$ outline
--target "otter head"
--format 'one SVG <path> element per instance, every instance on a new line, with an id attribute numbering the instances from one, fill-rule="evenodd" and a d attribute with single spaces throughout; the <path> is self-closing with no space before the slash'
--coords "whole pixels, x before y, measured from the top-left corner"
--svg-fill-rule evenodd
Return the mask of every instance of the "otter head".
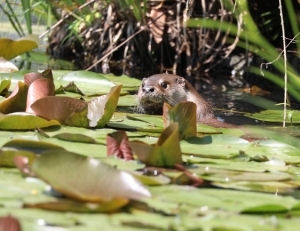
<path id="1" fill-rule="evenodd" d="M 140 87 L 138 93 L 138 112 L 142 113 L 153 114 L 162 114 L 163 103 L 165 102 L 169 104 L 174 107 L 177 103 L 183 101 L 187 100 L 186 87 L 186 80 L 180 76 L 169 74 L 157 74 L 143 79 Z"/>

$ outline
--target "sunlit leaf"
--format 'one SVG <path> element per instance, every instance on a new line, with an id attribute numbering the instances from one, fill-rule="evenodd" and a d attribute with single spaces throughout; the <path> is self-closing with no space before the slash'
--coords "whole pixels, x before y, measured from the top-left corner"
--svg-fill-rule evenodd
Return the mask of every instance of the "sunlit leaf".
<path id="1" fill-rule="evenodd" d="M 249 142 L 247 140 L 233 136 L 229 135 L 221 134 L 215 134 L 217 135 L 206 136 L 202 138 L 196 137 L 189 138 L 180 142 L 181 149 L 183 153 L 197 156 L 215 158 L 230 158 L 239 155 L 240 151 L 245 150 L 249 146 Z"/>
<path id="2" fill-rule="evenodd" d="M 197 107 L 195 103 L 193 102 L 185 101 L 187 102 L 180 102 L 173 108 L 169 105 L 166 103 L 164 103 L 163 108 L 163 113 L 164 123 L 165 127 L 169 126 L 172 123 L 178 123 L 179 127 L 180 140 L 181 139 L 185 139 L 191 137 L 196 136 L 197 132 L 197 128 L 196 126 L 197 122 L 197 118 L 196 113 Z"/>
<path id="3" fill-rule="evenodd" d="M 3 91 L 8 91 L 8 90 L 10 87 L 11 81 L 9 80 L 5 80 L 5 79 L 1 81 L 0 84 L 0 93 L 5 92 Z"/>
<path id="4" fill-rule="evenodd" d="M 110 90 L 115 84 L 105 77 L 105 75 L 93 72 L 87 71 L 74 71 L 65 74 L 57 79 L 56 81 L 57 85 L 63 85 L 63 86 L 72 82 L 86 95 L 91 94 L 103 93 L 105 94 L 109 92 Z"/>
<path id="5" fill-rule="evenodd" d="M 37 36 L 31 34 L 25 37 L 16 40 L 12 40 L 7 38 L 1 38 L 0 41 L 0 57 L 7 59 L 5 60 L 9 60 L 21 54 L 32 50 L 33 49 L 37 48 L 39 44 L 39 40 Z"/>
<path id="6" fill-rule="evenodd" d="M 299 152 L 300 154 L 300 149 L 288 144 L 274 140 L 258 140 L 252 142 L 252 145 L 250 145 L 244 150 L 247 155 L 251 156 L 251 158 L 256 159 L 264 158 L 268 160 L 272 160 L 275 159 L 283 161 L 288 164 L 291 164 L 300 163 L 300 159 Z"/>
<path id="7" fill-rule="evenodd" d="M 212 185 L 214 185 L 221 188 L 232 189 L 243 190 L 250 191 L 254 191 L 272 193 L 280 193 L 280 194 L 293 192 L 298 186 L 293 184 L 289 182 L 271 181 L 269 182 L 265 181 L 261 182 L 245 181 L 236 181 L 234 182 L 212 182 Z"/>
<path id="8" fill-rule="evenodd" d="M 40 116 L 49 120 L 54 119 L 65 125 L 75 126 L 82 127 L 103 127 L 110 119 L 114 112 L 116 108 L 119 96 L 120 91 L 122 86 L 120 85 L 118 86 L 112 87 L 110 92 L 106 95 L 97 97 L 88 102 L 87 102 L 69 97 L 59 96 L 51 96 L 42 98 L 34 102 L 31 107 L 36 114 Z"/>
<path id="9" fill-rule="evenodd" d="M 34 115 L 28 113 L 22 112 L 14 112 L 16 113 L 11 113 L 6 115 L 0 114 L 0 129 L 3 130 L 29 130 L 36 129 L 36 127 L 40 127 L 41 128 L 55 126 L 60 126 L 59 122 L 55 120 L 51 120 L 49 121 Z"/>
<path id="10" fill-rule="evenodd" d="M 129 172 L 131 173 L 139 180 L 144 184 L 146 185 L 157 186 L 161 185 L 168 184 L 171 182 L 170 178 L 167 177 L 161 174 L 154 176 L 144 175 L 143 172 L 133 171 L 135 172 Z"/>
<path id="11" fill-rule="evenodd" d="M 26 106 L 26 102 L 27 96 L 28 86 L 26 85 L 22 82 L 18 82 L 18 84 L 10 96 L 6 99 L 0 103 L 0 112 L 4 114 L 8 114 L 9 113 L 25 111 Z"/>
<path id="12" fill-rule="evenodd" d="M 11 167 L 15 167 L 15 163 L 14 158 L 17 156 L 22 156 L 27 158 L 29 164 L 31 164 L 35 158 L 36 157 L 34 153 L 29 151 L 18 150 L 13 148 L 1 148 L 0 151 L 0 166 Z"/>
<path id="13" fill-rule="evenodd" d="M 8 148 L 12 148 L 13 150 L 26 151 L 32 152 L 37 154 L 41 154 L 43 152 L 51 149 L 58 150 L 64 150 L 64 148 L 54 144 L 40 141 L 26 140 L 19 139 L 15 139 L 10 141 L 9 141 L 2 146 L 2 148 L 7 148 L 3 150 L 7 150 Z"/>
<path id="14" fill-rule="evenodd" d="M 73 142 L 77 142 L 86 143 L 95 144 L 98 142 L 93 138 L 83 134 L 73 133 L 59 133 L 61 134 L 54 135 L 53 138 L 56 138 L 62 140 Z"/>
<path id="15" fill-rule="evenodd" d="M 0 73 L 8 73 L 15 72 L 19 70 L 12 62 L 8 61 L 2 57 L 0 57 Z"/>
<path id="16" fill-rule="evenodd" d="M 234 212 L 250 212 L 254 213 L 269 212 L 282 212 L 298 208 L 300 201 L 290 196 L 284 196 L 262 193 L 233 190 L 217 189 L 198 189 L 191 187 L 183 186 L 165 185 L 158 187 L 151 187 L 151 192 L 155 195 L 159 195 L 160 199 L 165 201 L 181 203 L 185 203 L 194 207 L 201 207 L 206 206 L 211 209 L 215 209 Z"/>
<path id="17" fill-rule="evenodd" d="M 100 202 L 105 200 L 109 200 L 113 198 L 124 198 L 137 199 L 150 196 L 149 191 L 138 181 L 134 177 L 128 173 L 114 168 L 93 158 L 87 157 L 73 153 L 64 151 L 54 152 L 48 151 L 35 161 L 32 169 L 38 176 L 47 182 L 56 190 L 72 198 L 92 202 Z"/>
<path id="18" fill-rule="evenodd" d="M 258 113 L 249 114 L 251 113 L 246 113 L 245 116 L 255 119 L 268 122 L 282 122 L 283 120 L 283 110 L 265 110 Z M 290 120 L 285 121 L 288 123 L 294 122 L 292 123 L 300 123 L 300 111 L 296 110 L 293 110 L 292 117 L 292 121 Z"/>
<path id="19" fill-rule="evenodd" d="M 39 72 L 31 72 L 24 74 L 24 83 L 29 86 L 35 81 L 39 79 L 41 79 L 45 78 L 50 80 L 53 81 L 53 77 L 51 69 L 48 69 L 41 73 Z"/>
<path id="20" fill-rule="evenodd" d="M 58 121 L 62 124 L 69 125 L 87 127 L 88 125 L 88 121 L 86 115 L 87 106 L 86 102 L 81 100 L 68 97 L 60 96 L 49 96 L 40 99 L 34 102 L 31 106 L 33 110 L 37 115 L 49 120 L 53 119 Z"/>
<path id="21" fill-rule="evenodd" d="M 68 212 L 85 213 L 89 213 L 93 212 L 94 213 L 99 212 L 110 213 L 114 212 L 128 204 L 129 200 L 124 198 L 116 198 L 111 200 L 98 203 L 90 203 L 92 202 L 87 203 L 74 200 L 66 199 L 58 199 L 57 201 L 53 201 L 36 203 L 25 203 L 25 208 L 37 208 L 57 211 Z"/>
<path id="22" fill-rule="evenodd" d="M 64 91 L 62 92 L 67 91 L 79 94 L 80 95 L 84 96 L 84 93 L 78 88 L 74 82 L 70 82 L 70 83 L 65 86 L 66 87 L 60 87 L 63 89 L 57 89 L 56 92 L 62 91 Z"/>
<path id="23" fill-rule="evenodd" d="M 174 167 L 175 164 L 182 164 L 181 152 L 179 142 L 178 123 L 173 123 L 168 127 L 164 130 L 159 139 L 155 145 L 150 145 L 142 142 L 136 141 L 129 142 L 130 145 L 133 151 L 137 156 L 139 160 L 149 166 L 168 167 Z"/>
<path id="24" fill-rule="evenodd" d="M 54 86 L 53 81 L 45 78 L 35 80 L 33 83 L 31 83 L 28 90 L 26 106 L 26 112 L 33 113 L 35 113 L 34 112 L 31 107 L 32 103 L 33 103 L 39 99 L 49 96 L 53 96 L 55 87 Z"/>

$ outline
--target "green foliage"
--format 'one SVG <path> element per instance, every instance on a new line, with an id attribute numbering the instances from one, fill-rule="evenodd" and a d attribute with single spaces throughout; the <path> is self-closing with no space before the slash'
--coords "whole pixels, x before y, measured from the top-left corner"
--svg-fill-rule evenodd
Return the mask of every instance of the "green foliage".
<path id="1" fill-rule="evenodd" d="M 260 75 L 264 76 L 278 85 L 282 87 L 284 86 L 284 81 L 282 77 L 285 71 L 283 58 L 281 53 L 278 52 L 276 48 L 272 46 L 268 40 L 261 34 L 250 13 L 248 8 L 247 1 L 240 0 L 236 2 L 235 7 L 227 1 L 224 1 L 228 9 L 233 11 L 237 18 L 243 19 L 241 27 L 232 23 L 224 22 L 201 18 L 197 19 L 189 19 L 186 26 L 195 27 L 205 27 L 213 29 L 219 29 L 225 32 L 228 32 L 233 35 L 239 35 L 240 40 L 237 45 L 256 54 L 264 59 L 267 63 L 261 66 L 261 70 Z M 300 95 L 293 86 L 300 86 L 300 81 L 298 74 L 289 63 L 287 67 L 288 83 L 288 92 L 300 102 Z M 297 36 L 299 32 L 299 28 L 295 17 L 295 13 L 290 1 L 283 1 L 286 3 L 294 34 Z M 282 74 L 280 76 L 266 72 L 263 68 L 271 64 Z M 258 70 L 254 68 L 249 69 L 258 75 Z M 234 42 L 234 40 L 229 38 L 227 42 Z M 297 43 L 298 48 L 299 50 L 299 43 Z"/>

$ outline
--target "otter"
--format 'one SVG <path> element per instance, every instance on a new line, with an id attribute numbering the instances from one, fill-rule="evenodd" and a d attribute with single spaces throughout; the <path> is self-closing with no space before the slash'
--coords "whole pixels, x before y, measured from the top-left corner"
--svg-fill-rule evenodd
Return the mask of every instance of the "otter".
<path id="1" fill-rule="evenodd" d="M 142 83 L 139 89 L 137 99 L 138 97 L 138 104 L 137 108 L 139 113 L 150 114 L 162 114 L 163 105 L 164 101 L 173 107 L 178 103 L 182 101 L 189 101 L 194 102 L 197 106 L 197 122 L 205 124 L 216 127 L 235 127 L 235 125 L 225 123 L 217 119 L 214 115 L 212 107 L 207 101 L 203 99 L 196 89 L 184 78 L 176 75 L 170 74 L 156 74 L 142 80 Z"/>

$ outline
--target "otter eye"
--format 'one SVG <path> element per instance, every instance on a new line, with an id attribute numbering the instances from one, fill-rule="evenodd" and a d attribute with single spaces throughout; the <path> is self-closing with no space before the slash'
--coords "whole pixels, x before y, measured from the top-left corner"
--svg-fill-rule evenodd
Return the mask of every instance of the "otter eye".
<path id="1" fill-rule="evenodd" d="M 167 88 L 168 84 L 167 82 L 162 82 L 160 83 L 161 87 L 166 88 Z"/>

